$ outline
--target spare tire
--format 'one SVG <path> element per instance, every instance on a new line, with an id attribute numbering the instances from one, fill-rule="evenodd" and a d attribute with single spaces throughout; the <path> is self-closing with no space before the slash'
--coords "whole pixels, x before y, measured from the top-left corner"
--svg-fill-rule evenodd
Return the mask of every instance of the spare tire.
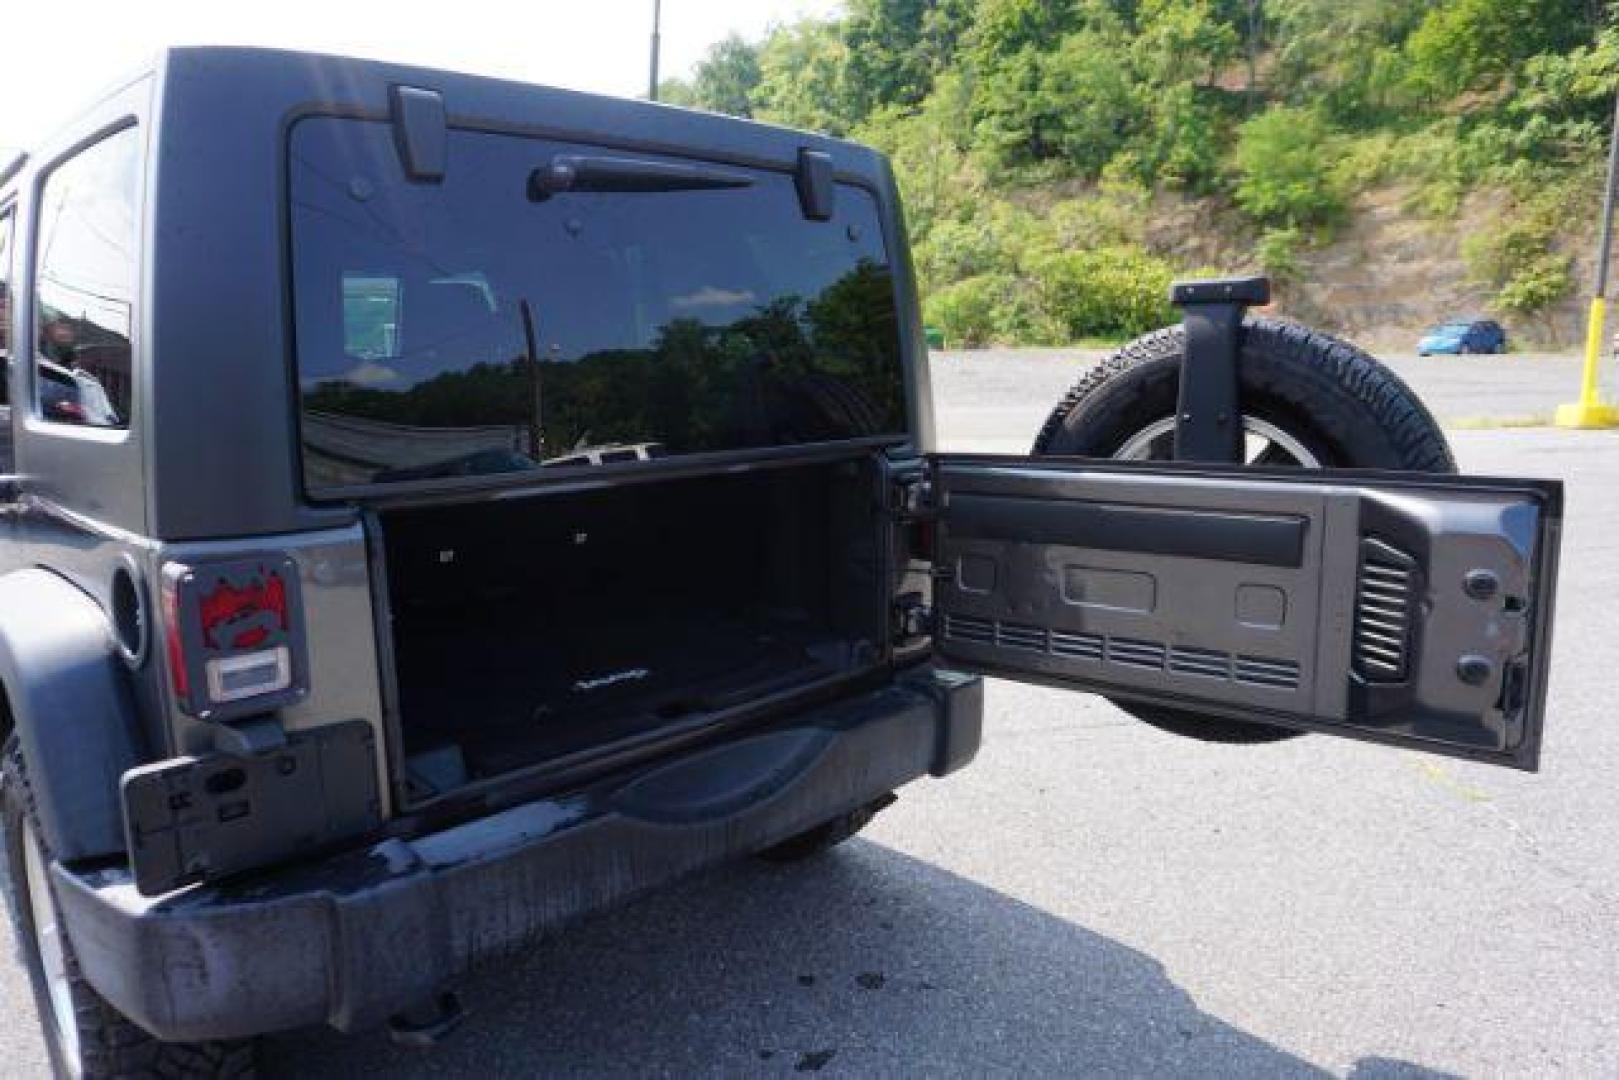
<path id="1" fill-rule="evenodd" d="M 1240 364 L 1241 401 L 1249 464 L 1311 468 L 1358 468 L 1455 473 L 1455 461 L 1439 425 L 1411 389 L 1393 372 L 1356 346 L 1299 325 L 1256 317 L 1245 322 Z M 1180 369 L 1185 347 L 1184 328 L 1173 326 L 1132 341 L 1085 374 L 1055 407 L 1034 442 L 1033 454 L 1167 461 L 1172 458 Z M 1272 725 L 1215 718 L 1184 710 L 1123 702 L 1114 703 L 1139 719 L 1166 731 L 1206 741 L 1238 743 L 1271 742 L 1302 733 Z"/>

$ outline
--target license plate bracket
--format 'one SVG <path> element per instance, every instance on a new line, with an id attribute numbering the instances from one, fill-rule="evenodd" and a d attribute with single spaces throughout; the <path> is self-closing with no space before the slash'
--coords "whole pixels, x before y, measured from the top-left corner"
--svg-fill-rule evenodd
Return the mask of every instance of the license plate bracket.
<path id="1" fill-rule="evenodd" d="M 251 755 L 212 754 L 177 758 L 130 770 L 121 781 L 127 838 L 138 891 L 148 896 L 270 864 L 297 854 L 305 854 L 376 828 L 381 822 L 381 806 L 376 775 L 374 730 L 365 721 L 350 721 L 289 735 L 285 746 Z"/>

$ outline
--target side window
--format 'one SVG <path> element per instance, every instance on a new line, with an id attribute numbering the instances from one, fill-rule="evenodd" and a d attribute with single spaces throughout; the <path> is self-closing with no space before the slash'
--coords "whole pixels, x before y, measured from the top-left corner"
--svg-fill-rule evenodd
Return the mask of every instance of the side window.
<path id="1" fill-rule="evenodd" d="M 15 472 L 13 423 L 9 403 L 9 381 L 11 373 L 12 309 L 11 281 L 12 241 L 14 213 L 9 208 L 0 213 L 0 476 Z"/>
<path id="2" fill-rule="evenodd" d="M 138 229 L 135 203 L 139 148 L 137 133 L 131 127 L 103 139 L 56 167 L 47 177 L 39 202 L 35 296 L 37 334 L 36 385 L 38 413 L 48 421 L 82 426 L 128 428 L 132 385 L 131 327 L 136 293 Z"/>
<path id="3" fill-rule="evenodd" d="M 12 333 L 11 266 L 12 255 L 13 211 L 8 208 L 0 216 L 0 406 L 7 406 L 9 402 L 9 383 Z M 11 437 L 8 416 L 0 416 L 0 442 L 8 443 Z M 0 474 L 8 471 L 4 461 L 0 459 Z"/>

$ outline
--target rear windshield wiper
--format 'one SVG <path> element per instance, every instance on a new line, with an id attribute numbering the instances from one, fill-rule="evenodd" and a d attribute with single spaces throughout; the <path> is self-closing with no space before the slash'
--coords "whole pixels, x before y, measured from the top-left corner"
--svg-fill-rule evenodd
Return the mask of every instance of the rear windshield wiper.
<path id="1" fill-rule="evenodd" d="M 570 155 L 557 155 L 531 173 L 528 182 L 528 197 L 533 201 L 542 201 L 562 192 L 612 192 L 639 193 L 738 188 L 751 186 L 755 180 L 747 174 L 706 165 L 675 163 L 621 157 Z"/>

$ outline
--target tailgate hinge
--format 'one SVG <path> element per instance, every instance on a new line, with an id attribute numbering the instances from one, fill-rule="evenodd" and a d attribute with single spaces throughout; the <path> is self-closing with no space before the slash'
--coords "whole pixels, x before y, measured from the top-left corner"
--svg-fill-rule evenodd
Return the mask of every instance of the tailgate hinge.
<path id="1" fill-rule="evenodd" d="M 926 475 L 903 478 L 893 486 L 893 504 L 891 509 L 907 520 L 930 521 L 938 518 L 939 508 L 935 501 L 935 492 L 931 478 Z"/>
<path id="2" fill-rule="evenodd" d="M 935 632 L 936 616 L 934 609 L 928 605 L 921 592 L 908 592 L 895 597 L 892 609 L 892 633 L 896 640 L 902 641 L 931 635 Z"/>

